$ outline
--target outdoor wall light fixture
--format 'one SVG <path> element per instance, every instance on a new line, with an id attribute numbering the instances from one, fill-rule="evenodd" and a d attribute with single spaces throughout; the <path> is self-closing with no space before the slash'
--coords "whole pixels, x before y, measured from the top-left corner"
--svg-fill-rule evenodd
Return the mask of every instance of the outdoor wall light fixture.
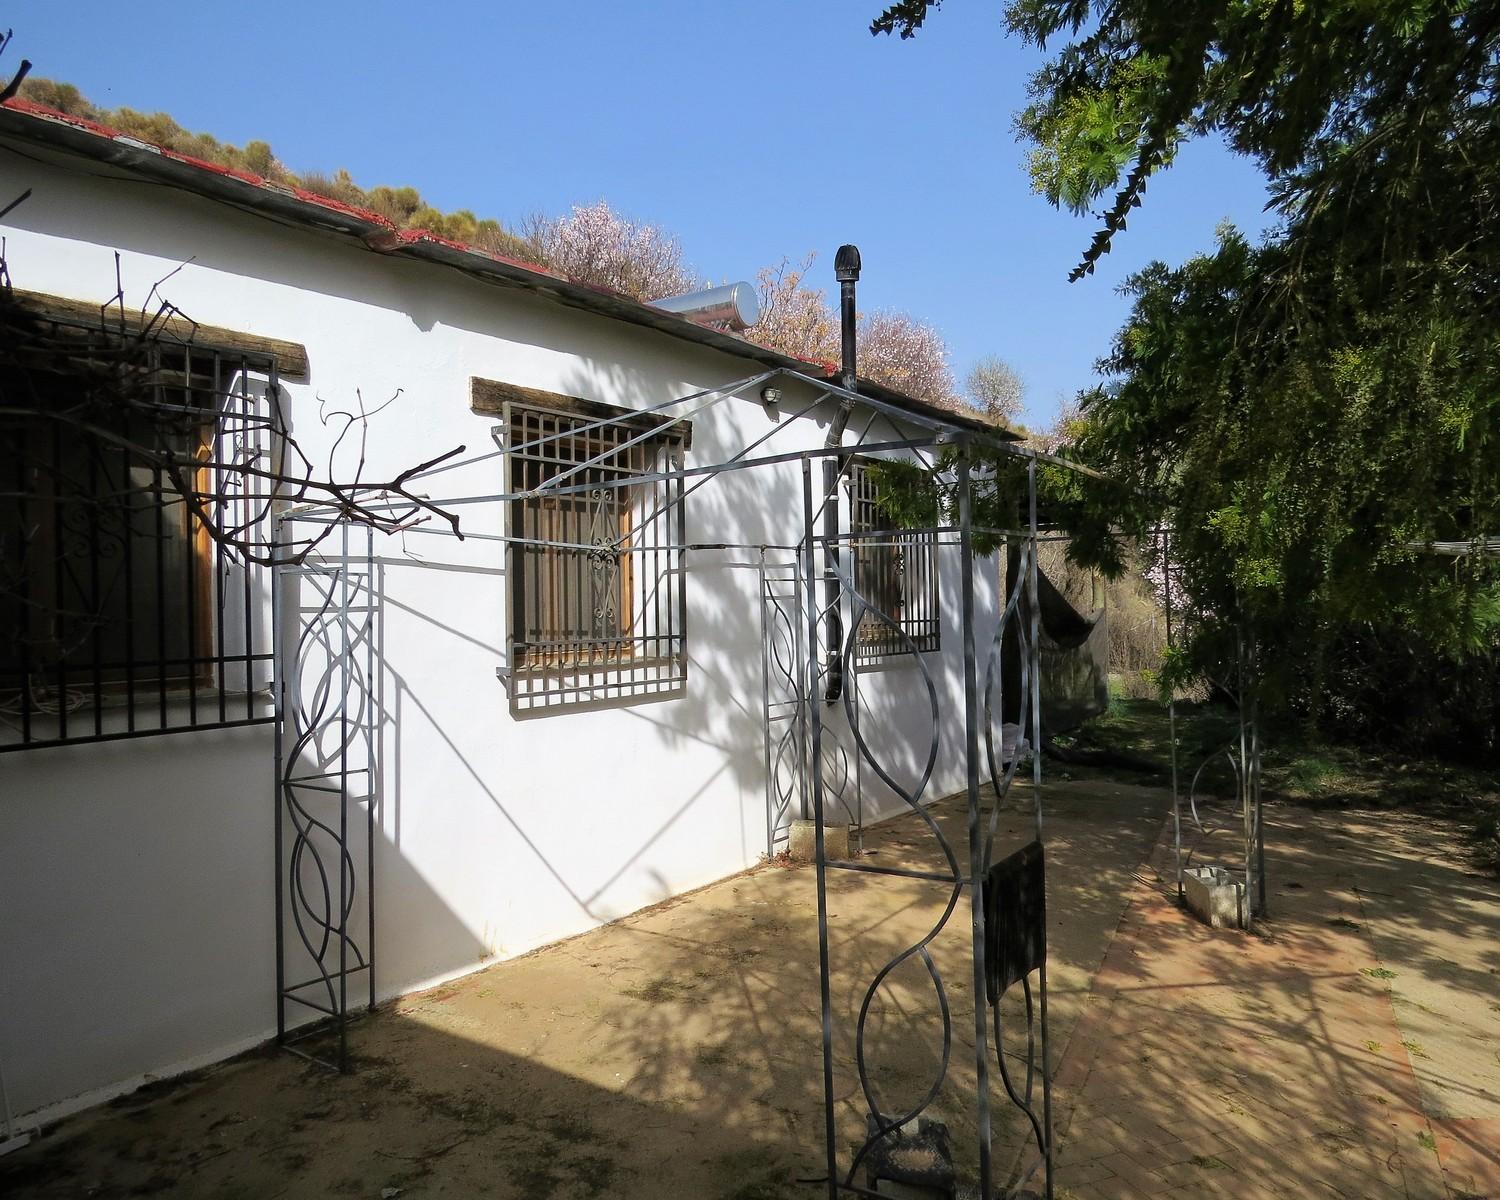
<path id="1" fill-rule="evenodd" d="M 774 418 L 778 417 L 778 407 L 782 397 L 781 389 L 774 386 L 766 386 L 761 389 L 760 397 L 770 416 Z"/>

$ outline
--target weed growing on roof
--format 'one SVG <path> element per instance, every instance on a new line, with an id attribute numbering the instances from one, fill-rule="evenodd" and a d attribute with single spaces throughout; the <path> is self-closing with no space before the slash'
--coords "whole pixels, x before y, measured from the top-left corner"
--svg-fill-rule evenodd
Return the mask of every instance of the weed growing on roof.
<path id="1" fill-rule="evenodd" d="M 72 84 L 41 78 L 26 78 L 21 87 L 21 96 L 65 114 L 105 125 L 127 135 L 215 165 L 256 174 L 275 183 L 302 189 L 346 205 L 371 210 L 391 221 L 398 228 L 418 229 L 511 257 L 535 262 L 540 256 L 536 245 L 507 229 L 497 219 L 479 218 L 468 209 L 445 213 L 426 202 L 415 188 L 378 186 L 367 190 L 358 185 L 347 170 L 341 169 L 331 176 L 319 171 L 296 173 L 276 158 L 269 143 L 255 139 L 242 147 L 218 140 L 208 133 L 191 133 L 165 112 L 145 113 L 126 107 L 108 109 L 93 104 Z"/>
<path id="2" fill-rule="evenodd" d="M 251 140 L 242 147 L 185 129 L 169 114 L 96 106 L 72 84 L 30 76 L 22 82 L 21 95 L 32 102 L 220 167 L 251 173 L 281 186 L 297 188 L 342 205 L 372 211 L 400 229 L 419 230 L 494 254 L 551 269 L 576 282 L 607 288 L 646 303 L 708 285 L 684 260 L 678 238 L 668 230 L 618 214 L 604 201 L 576 206 L 560 216 L 528 215 L 515 229 L 466 209 L 445 212 L 428 203 L 414 187 L 361 187 L 347 170 L 296 172 L 276 158 L 268 142 Z M 927 403 L 983 419 L 985 410 L 977 397 L 961 392 L 952 375 L 947 344 L 935 327 L 905 312 L 874 310 L 858 314 L 863 376 Z M 824 291 L 803 282 L 814 255 L 795 268 L 787 259 L 757 275 L 763 319 L 748 334 L 753 340 L 790 355 L 831 362 L 838 360 L 838 313 Z"/>

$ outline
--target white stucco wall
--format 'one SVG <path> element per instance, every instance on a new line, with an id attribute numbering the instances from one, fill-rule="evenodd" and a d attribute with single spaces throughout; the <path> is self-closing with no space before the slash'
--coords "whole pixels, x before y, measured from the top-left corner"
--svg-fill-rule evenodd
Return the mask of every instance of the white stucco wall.
<path id="1" fill-rule="evenodd" d="M 692 551 L 687 562 L 689 681 L 683 698 L 514 721 L 495 669 L 505 663 L 504 551 L 501 542 L 417 535 L 376 541 L 380 581 L 381 771 L 376 869 L 378 993 L 394 995 L 582 930 L 753 864 L 765 848 L 759 588 L 753 551 Z M 272 738 L 263 728 L 0 755 L 0 1056 L 15 1108 L 26 1112 L 233 1051 L 272 1034 L 275 1020 Z M 485 451 L 494 420 L 469 411 L 471 375 L 638 407 L 756 373 L 753 363 L 420 264 L 400 261 L 144 183 L 7 159 L 3 180 L 35 191 L 5 222 L 8 262 L 18 288 L 99 301 L 112 291 L 117 248 L 127 296 L 138 303 L 173 270 L 164 294 L 199 321 L 306 344 L 312 376 L 285 385 L 298 438 L 311 453 L 327 445 L 318 402 L 397 401 L 370 425 L 368 477 L 379 478 L 459 444 Z M 688 499 L 690 541 L 789 544 L 801 534 L 801 466 L 788 466 L 722 476 Z M 920 768 L 928 736 L 927 698 L 910 662 L 865 677 L 866 733 L 908 774 Z M 943 704 L 942 751 L 930 798 L 962 786 L 962 677 L 956 549 L 942 549 L 943 652 L 927 657 Z M 723 460 L 772 426 L 759 403 L 734 400 L 695 417 L 690 465 Z M 433 496 L 498 493 L 501 463 L 493 458 L 434 479 Z M 823 419 L 788 422 L 762 454 L 822 445 Z M 501 534 L 504 516 L 496 505 L 462 510 L 466 531 Z M 980 624 L 994 619 L 994 569 L 978 571 Z M 892 803 L 867 770 L 867 812 Z"/>

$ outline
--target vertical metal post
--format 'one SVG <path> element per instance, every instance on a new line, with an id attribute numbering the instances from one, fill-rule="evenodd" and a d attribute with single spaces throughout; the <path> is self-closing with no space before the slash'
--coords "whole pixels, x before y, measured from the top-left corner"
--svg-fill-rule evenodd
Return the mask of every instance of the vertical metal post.
<path id="1" fill-rule="evenodd" d="M 991 1197 L 991 1125 L 989 1108 L 984 899 L 984 838 L 981 824 L 977 671 L 975 657 L 971 482 L 968 444 L 960 444 L 956 467 L 961 569 L 961 627 L 963 648 L 965 709 L 964 716 L 972 938 L 973 942 L 973 993 L 975 1017 L 976 1110 L 980 1197 Z"/>
<path id="2" fill-rule="evenodd" d="M 769 614 L 774 598 L 768 579 L 765 547 L 761 547 L 759 555 L 759 600 L 760 606 L 763 715 L 763 736 L 767 845 L 767 858 L 774 856 L 774 840 L 776 809 L 776 789 L 772 763 L 772 723 L 770 689 L 770 676 L 773 658 L 770 643 L 774 622 Z"/>
<path id="3" fill-rule="evenodd" d="M 857 664 L 853 664 L 849 673 L 849 686 L 853 689 L 852 696 L 850 727 L 853 738 L 854 748 L 851 752 L 853 760 L 853 781 L 855 789 L 856 841 L 855 853 L 857 857 L 863 855 L 863 775 L 862 770 L 863 756 L 859 751 L 859 719 L 861 708 L 861 698 L 859 688 L 860 673 Z"/>
<path id="4" fill-rule="evenodd" d="M 1029 515 L 1028 530 L 1030 540 L 1028 582 L 1029 636 L 1027 650 L 1032 691 L 1032 774 L 1036 840 L 1041 843 L 1043 836 L 1042 759 L 1043 736 L 1040 679 L 1040 632 L 1037 461 L 1033 457 L 1028 466 Z M 1044 1156 L 1046 1200 L 1051 1200 L 1054 1194 L 1051 1078 L 1046 954 L 1042 957 L 1038 978 L 1043 1102 L 1043 1144 L 1040 1148 Z"/>
<path id="5" fill-rule="evenodd" d="M 375 947 L 375 856 L 377 825 L 376 803 L 379 792 L 378 751 L 379 728 L 376 701 L 378 693 L 377 661 L 375 650 L 376 616 L 375 565 L 373 553 L 373 527 L 366 526 L 364 605 L 366 662 L 361 710 L 365 718 L 367 835 L 367 943 L 365 956 L 369 1007 L 373 1011 L 376 1002 Z"/>
<path id="6" fill-rule="evenodd" d="M 1247 931 L 1252 930 L 1255 910 L 1253 851 L 1254 842 L 1253 805 L 1249 774 L 1250 759 L 1247 719 L 1245 640 L 1242 622 L 1237 628 L 1237 679 L 1239 734 L 1239 782 L 1244 842 L 1243 846 L 1245 926 Z"/>
<path id="7" fill-rule="evenodd" d="M 350 618 L 350 566 L 348 521 L 341 523 L 339 582 L 339 669 L 341 692 L 339 715 L 339 843 L 338 847 L 340 880 L 339 897 L 339 940 L 338 1067 L 341 1072 L 349 1073 L 347 1027 L 347 973 L 349 890 L 352 884 L 348 855 L 348 804 L 349 800 L 348 761 L 350 670 L 351 648 L 349 644 Z"/>
<path id="8" fill-rule="evenodd" d="M 1251 779 L 1255 821 L 1257 870 L 1259 893 L 1259 916 L 1268 916 L 1265 861 L 1264 818 L 1262 805 L 1261 772 L 1262 745 L 1259 722 L 1259 688 L 1258 647 L 1252 630 L 1249 639 L 1249 674 L 1252 686 L 1251 701 L 1251 730 L 1252 734 Z"/>
<path id="9" fill-rule="evenodd" d="M 817 654 L 816 636 L 809 638 L 808 628 L 798 618 L 809 602 L 808 594 L 814 587 L 811 576 L 807 572 L 811 570 L 811 555 L 805 562 L 799 553 L 793 572 L 793 600 L 792 623 L 795 631 L 795 645 L 799 664 L 806 663 L 808 655 Z M 809 696 L 804 685 L 799 685 L 796 710 L 798 770 L 797 781 L 798 812 L 801 819 L 810 819 L 812 814 L 808 757 L 810 730 L 807 717 Z"/>
<path id="10" fill-rule="evenodd" d="M 1174 855 L 1177 897 L 1180 903 L 1183 898 L 1183 872 L 1180 809 L 1178 745 L 1175 708 L 1175 688 L 1168 693 L 1169 733 Z M 1162 528 L 1161 533 L 1163 585 L 1163 595 L 1167 650 L 1171 651 L 1173 647 L 1171 553 L 1170 535 Z"/>
<path id="11" fill-rule="evenodd" d="M 286 697 L 287 687 L 284 639 L 281 628 L 281 616 L 286 610 L 286 598 L 282 593 L 286 585 L 287 567 L 278 565 L 273 567 L 271 583 L 273 678 L 272 693 L 275 782 L 274 865 L 277 1043 L 283 1043 L 286 1035 L 284 940 L 284 897 L 292 882 L 282 876 L 286 869 L 284 852 L 283 811 L 285 803 L 284 723 L 291 712 Z M 282 543 L 283 518 L 275 517 L 273 523 L 273 561 L 276 547 Z M 221 646 L 220 687 L 224 689 L 223 670 L 223 653 Z"/>
<path id="12" fill-rule="evenodd" d="M 213 354 L 212 384 L 215 403 L 223 406 L 213 429 L 213 514 L 220 528 L 227 526 L 228 506 L 224 483 L 225 441 L 232 442 L 236 420 L 241 427 L 245 438 L 249 438 L 248 413 L 233 411 L 232 394 L 226 394 L 222 380 L 222 363 L 219 354 Z M 222 723 L 227 720 L 227 695 L 225 639 L 225 582 L 223 569 L 212 569 L 214 594 L 212 602 L 214 615 L 212 652 L 215 657 L 218 720 Z M 273 531 L 279 528 L 279 522 L 273 519 L 271 583 L 272 627 L 272 655 L 275 662 L 276 569 L 274 565 L 276 539 Z M 273 677 L 273 712 L 276 711 L 274 693 L 275 682 Z M 272 471 L 279 469 L 279 464 L 272 464 Z"/>
<path id="13" fill-rule="evenodd" d="M 254 717 L 255 690 L 254 683 L 254 627 L 256 607 L 254 600 L 254 580 L 248 562 L 241 574 L 241 594 L 243 634 L 243 660 L 245 700 L 245 719 Z M 242 356 L 239 369 L 239 388 L 240 412 L 247 416 L 254 410 L 249 390 L 249 364 Z M 263 429 L 256 429 L 252 439 L 249 434 L 250 426 L 246 423 L 247 440 L 252 440 L 254 448 L 247 459 L 251 463 L 258 462 L 267 449 Z M 276 370 L 274 366 L 270 370 L 267 394 L 270 405 L 280 404 Z M 251 484 L 246 483 L 247 499 Z"/>
<path id="14" fill-rule="evenodd" d="M 830 959 L 827 911 L 822 771 L 815 767 L 810 778 L 815 826 L 816 881 L 825 1118 L 825 1151 L 829 1200 L 838 1200 L 839 1189 L 834 1110 Z M 802 554 L 805 570 L 805 613 L 808 632 L 807 655 L 807 686 L 802 701 L 810 723 L 811 758 L 814 764 L 821 764 L 821 719 L 818 671 L 818 631 L 817 590 L 812 585 L 814 574 L 815 542 L 811 459 L 803 458 L 804 524 Z"/>

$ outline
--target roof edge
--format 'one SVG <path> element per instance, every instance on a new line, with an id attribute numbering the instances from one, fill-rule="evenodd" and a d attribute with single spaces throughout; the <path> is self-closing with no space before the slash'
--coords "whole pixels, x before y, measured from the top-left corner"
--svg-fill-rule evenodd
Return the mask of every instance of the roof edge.
<path id="1" fill-rule="evenodd" d="M 836 380 L 840 370 L 838 364 L 787 354 L 726 331 L 660 309 L 604 287 L 580 282 L 537 264 L 528 263 L 421 230 L 399 228 L 382 215 L 245 171 L 216 164 L 138 139 L 91 120 L 65 114 L 18 96 L 0 104 L 0 134 L 105 163 L 181 190 L 309 228 L 353 239 L 373 253 L 410 258 L 460 270 L 476 278 L 539 295 L 562 305 L 633 324 L 769 366 Z M 1003 440 L 1022 440 L 1011 430 L 915 398 L 875 382 L 860 379 L 859 392 L 917 415 Z"/>

